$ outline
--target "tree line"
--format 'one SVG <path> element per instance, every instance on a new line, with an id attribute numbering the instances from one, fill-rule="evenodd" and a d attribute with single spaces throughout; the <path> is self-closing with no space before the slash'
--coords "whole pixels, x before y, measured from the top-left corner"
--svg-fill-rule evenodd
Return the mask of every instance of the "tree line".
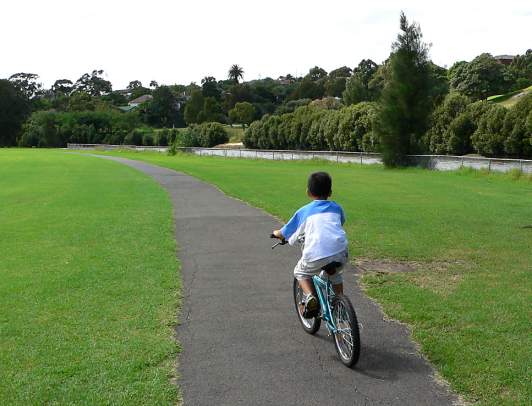
<path id="1" fill-rule="evenodd" d="M 380 65 L 366 58 L 353 68 L 343 66 L 328 72 L 317 65 L 301 78 L 287 74 L 276 79 L 268 78 L 243 82 L 244 70 L 239 64 L 231 66 L 225 79 L 220 80 L 206 75 L 199 84 L 179 85 L 161 85 L 153 79 L 146 87 L 140 80 L 131 80 L 126 89 L 114 90 L 101 68 L 83 74 L 75 81 L 60 78 L 48 89 L 44 88 L 35 73 L 18 73 L 0 81 L 0 145 L 57 146 L 58 142 L 75 142 L 80 139 L 125 142 L 132 139 L 134 129 L 147 134 L 149 128 L 177 128 L 209 122 L 249 125 L 245 140 L 247 146 L 296 146 L 300 148 L 315 148 L 381 151 L 396 164 L 401 164 L 406 154 L 419 152 L 500 154 L 511 156 L 528 156 L 527 141 L 505 141 L 509 138 L 517 140 L 526 130 L 527 121 L 519 118 L 526 114 L 528 103 L 507 111 L 499 108 L 468 106 L 489 96 L 524 88 L 532 84 L 532 49 L 514 58 L 510 66 L 503 65 L 489 54 L 481 54 L 469 62 L 459 61 L 449 69 L 435 65 L 428 56 L 429 48 L 423 41 L 419 25 L 409 23 L 403 13 L 400 19 L 400 32 L 388 58 Z M 371 124 L 371 130 L 364 133 L 371 143 L 363 144 L 359 127 L 352 127 L 351 141 L 346 141 L 346 126 L 342 136 L 329 134 L 333 127 L 313 133 L 306 139 L 306 128 L 322 128 L 324 120 L 333 122 L 341 116 L 349 116 L 355 113 Z M 296 130 L 281 126 L 283 132 L 276 135 L 260 135 L 262 126 L 270 133 L 282 123 L 308 120 L 313 121 Z M 478 120 L 477 110 L 497 112 L 497 123 Z M 128 103 L 144 95 L 151 96 L 137 108 L 125 107 Z M 360 118 L 348 121 L 358 126 Z M 494 128 L 502 128 L 501 133 L 494 135 Z M 459 103 L 459 114 L 451 108 Z M 511 127 L 515 119 L 520 123 Z M 293 131 L 304 131 L 294 136 Z M 498 139 L 503 141 L 479 141 Z"/>

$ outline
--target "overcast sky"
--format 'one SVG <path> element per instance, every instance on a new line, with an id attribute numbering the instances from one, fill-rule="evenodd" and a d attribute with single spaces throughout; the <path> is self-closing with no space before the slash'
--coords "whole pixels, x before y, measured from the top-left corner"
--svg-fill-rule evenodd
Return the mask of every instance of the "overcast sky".
<path id="1" fill-rule="evenodd" d="M 399 10 L 404 10 L 408 18 L 420 24 L 426 42 L 432 43 L 431 56 L 435 63 L 449 66 L 457 60 L 470 60 L 484 51 L 494 55 L 523 53 L 532 46 L 532 1 L 520 0 L 448 0 L 444 1 L 416 0 L 282 0 L 189 0 L 131 0 L 127 1 L 109 0 L 3 0 L 2 6 L 0 79 L 17 72 L 38 73 L 47 88 L 58 78 L 67 78 L 74 81 L 82 74 L 96 68 L 104 70 L 116 89 L 125 87 L 131 80 L 141 80 L 146 86 L 152 78 L 162 84 L 199 82 L 203 76 L 214 76 L 218 79 L 226 78 L 230 65 L 237 63 L 245 69 L 244 80 L 289 74 L 304 75 L 312 66 L 319 65 L 328 71 L 341 66 L 355 67 L 362 58 L 369 58 L 380 64 L 389 54 L 390 47 L 398 32 Z"/>

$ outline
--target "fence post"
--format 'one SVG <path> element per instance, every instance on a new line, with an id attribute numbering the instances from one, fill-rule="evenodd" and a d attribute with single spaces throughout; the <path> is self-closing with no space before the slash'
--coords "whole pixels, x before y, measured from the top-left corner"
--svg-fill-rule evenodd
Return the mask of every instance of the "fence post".
<path id="1" fill-rule="evenodd" d="M 242 158 L 242 148 L 241 150 L 240 148 L 239 153 L 240 158 Z"/>
<path id="2" fill-rule="evenodd" d="M 272 160 L 275 160 L 275 151 L 272 151 Z"/>
<path id="3" fill-rule="evenodd" d="M 488 165 L 488 172 L 492 171 L 491 170 L 491 158 L 489 158 Z"/>
<path id="4" fill-rule="evenodd" d="M 360 154 L 360 163 L 362 166 L 363 162 L 363 157 L 361 152 Z"/>
<path id="5" fill-rule="evenodd" d="M 339 153 L 337 150 L 336 155 L 336 161 L 338 164 L 339 160 Z"/>

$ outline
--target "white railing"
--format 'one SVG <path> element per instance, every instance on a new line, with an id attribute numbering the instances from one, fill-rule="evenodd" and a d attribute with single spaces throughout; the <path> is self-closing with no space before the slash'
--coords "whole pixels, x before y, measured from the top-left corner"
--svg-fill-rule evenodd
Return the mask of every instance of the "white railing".
<path id="1" fill-rule="evenodd" d="M 269 150 L 241 149 L 211 148 L 190 147 L 177 149 L 201 156 L 215 156 L 231 158 L 279 160 L 297 160 L 320 159 L 341 163 L 378 164 L 382 164 L 381 154 L 377 153 L 330 151 Z M 472 156 L 424 155 L 410 155 L 410 159 L 414 165 L 436 170 L 454 170 L 462 168 L 484 169 L 489 171 L 506 172 L 513 170 L 519 170 L 524 173 L 532 174 L 532 160 L 476 157 Z M 92 144 L 68 144 L 68 149 L 98 149 L 107 150 L 128 149 L 142 151 L 148 151 L 167 152 L 168 146 L 144 146 L 122 145 Z"/>

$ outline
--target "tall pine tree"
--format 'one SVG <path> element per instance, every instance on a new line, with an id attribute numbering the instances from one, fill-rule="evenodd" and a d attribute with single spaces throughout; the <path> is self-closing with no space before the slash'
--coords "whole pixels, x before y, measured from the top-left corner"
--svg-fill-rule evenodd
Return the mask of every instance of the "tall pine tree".
<path id="1" fill-rule="evenodd" d="M 429 46 L 422 41 L 422 35 L 419 25 L 415 23 L 409 24 L 405 14 L 401 11 L 400 22 L 401 31 L 392 47 L 387 80 L 381 98 L 381 106 L 378 123 L 378 129 L 381 140 L 384 164 L 388 167 L 404 166 L 408 164 L 408 154 L 413 154 L 419 152 L 421 145 L 421 139 L 426 129 L 431 108 L 430 87 L 430 67 L 428 57 Z"/>

